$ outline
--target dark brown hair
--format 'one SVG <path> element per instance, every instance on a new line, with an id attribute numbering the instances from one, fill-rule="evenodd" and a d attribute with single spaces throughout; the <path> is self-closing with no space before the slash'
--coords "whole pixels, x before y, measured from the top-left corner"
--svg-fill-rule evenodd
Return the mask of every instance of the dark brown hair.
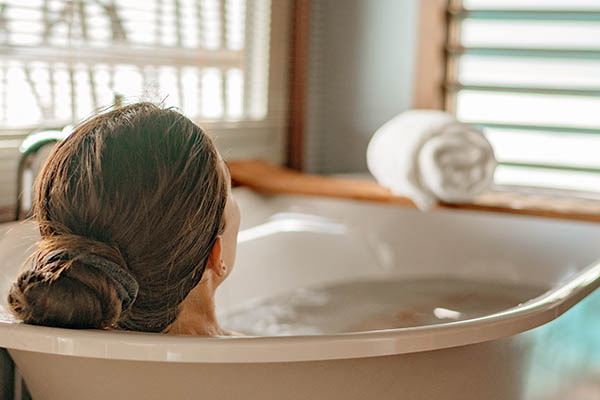
<path id="1" fill-rule="evenodd" d="M 122 107 L 95 117 L 80 125 L 51 155 L 40 172 L 35 184 L 34 218 L 38 222 L 42 239 L 36 252 L 10 290 L 8 301 L 13 313 L 27 323 L 74 328 L 115 328 L 140 331 L 162 332 L 177 318 L 180 303 L 200 281 L 214 242 L 224 228 L 224 209 L 227 197 L 227 185 L 219 156 L 209 137 L 197 126 L 178 112 L 148 103 L 139 103 Z M 123 311 L 115 283 L 107 274 L 83 261 L 91 255 L 116 264 L 133 275 L 139 286 L 138 295 L 131 307 Z M 48 257 L 53 252 L 65 252 L 69 257 Z"/>

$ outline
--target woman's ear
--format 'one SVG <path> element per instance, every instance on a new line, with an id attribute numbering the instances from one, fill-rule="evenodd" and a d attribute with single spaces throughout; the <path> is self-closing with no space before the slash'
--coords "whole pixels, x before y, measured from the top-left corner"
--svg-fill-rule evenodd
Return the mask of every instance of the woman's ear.
<path id="1" fill-rule="evenodd" d="M 219 276 L 223 275 L 224 272 L 226 272 L 226 266 L 224 269 L 224 264 L 222 258 L 222 238 L 220 234 L 216 239 L 211 250 L 208 261 L 206 266 Z"/>

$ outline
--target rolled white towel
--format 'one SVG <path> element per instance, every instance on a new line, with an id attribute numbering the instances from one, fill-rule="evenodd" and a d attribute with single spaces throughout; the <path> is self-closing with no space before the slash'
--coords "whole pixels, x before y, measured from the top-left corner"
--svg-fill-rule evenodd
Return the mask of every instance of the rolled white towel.
<path id="1" fill-rule="evenodd" d="M 393 193 L 410 197 L 421 210 L 428 210 L 439 200 L 451 203 L 466 202 L 491 185 L 497 163 L 491 145 L 479 130 L 471 126 L 460 123 L 447 113 L 435 110 L 409 110 L 393 118 L 377 130 L 370 141 L 367 152 L 367 163 L 370 171 L 380 184 L 391 189 Z"/>

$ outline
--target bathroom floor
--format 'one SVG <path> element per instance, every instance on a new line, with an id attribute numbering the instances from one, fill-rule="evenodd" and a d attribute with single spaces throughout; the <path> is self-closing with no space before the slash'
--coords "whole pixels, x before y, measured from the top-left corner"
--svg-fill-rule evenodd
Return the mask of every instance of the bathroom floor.
<path id="1" fill-rule="evenodd" d="M 549 400 L 562 400 L 566 399 L 573 400 L 596 400 L 600 398 L 600 370 L 599 372 L 587 378 L 582 382 L 572 389 L 565 391 L 559 395 Z"/>
<path id="2" fill-rule="evenodd" d="M 548 325 L 540 327 L 530 333 L 536 338 L 536 343 L 531 355 L 532 371 L 526 384 L 530 386 L 531 400 L 600 400 L 600 339 L 600 290 L 596 290 L 558 319 L 550 323 L 554 326 L 549 330 Z M 570 387 L 564 388 L 554 388 L 555 382 L 563 380 L 569 376 Z M 550 397 L 542 395 L 545 390 L 554 393 Z M 585 325 L 587 329 L 580 328 Z"/>

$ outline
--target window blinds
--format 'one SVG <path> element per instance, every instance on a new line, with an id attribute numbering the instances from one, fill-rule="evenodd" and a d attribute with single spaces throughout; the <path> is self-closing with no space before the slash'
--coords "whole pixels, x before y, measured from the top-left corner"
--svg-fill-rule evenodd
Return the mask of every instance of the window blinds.
<path id="1" fill-rule="evenodd" d="M 45 129 L 61 129 L 113 104 L 117 96 L 126 103 L 147 100 L 176 107 L 209 131 L 226 158 L 258 157 L 277 162 L 283 160 L 287 109 L 287 57 L 291 0 L 252 0 L 3 0 L 0 6 L 0 207 L 14 204 L 18 146 L 26 134 Z"/>
<path id="2" fill-rule="evenodd" d="M 594 193 L 600 192 L 600 78 L 600 2 L 595 0 L 465 0 L 451 2 L 449 9 L 448 62 L 447 66 L 446 99 L 447 108 L 455 113 L 459 120 L 481 126 L 494 148 L 500 163 L 495 179 L 498 185 L 563 189 Z"/>
<path id="3" fill-rule="evenodd" d="M 147 99 L 177 106 L 190 117 L 205 120 L 260 119 L 266 117 L 270 3 L 266 0 L 27 0 L 7 0 L 0 7 L 0 41 L 3 45 L 0 66 L 0 127 L 58 126 L 87 117 L 95 110 L 111 104 L 115 95 L 122 95 L 127 100 Z"/>

